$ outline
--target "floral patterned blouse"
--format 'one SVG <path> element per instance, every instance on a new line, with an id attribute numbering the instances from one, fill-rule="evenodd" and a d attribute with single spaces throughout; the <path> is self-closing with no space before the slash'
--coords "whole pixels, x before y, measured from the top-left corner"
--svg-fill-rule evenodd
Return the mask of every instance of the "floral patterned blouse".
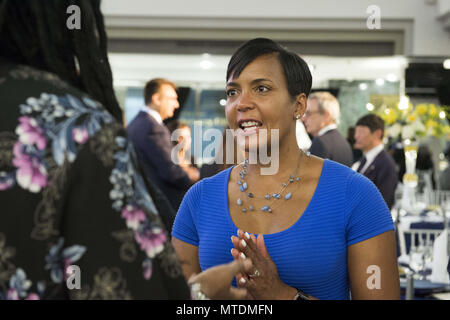
<path id="1" fill-rule="evenodd" d="M 14 65 L 0 59 L 0 299 L 189 299 L 190 293 L 160 214 L 169 209 L 165 202 L 165 198 L 142 177 L 133 147 L 127 140 L 125 131 L 100 104 L 53 75 L 25 66 Z"/>

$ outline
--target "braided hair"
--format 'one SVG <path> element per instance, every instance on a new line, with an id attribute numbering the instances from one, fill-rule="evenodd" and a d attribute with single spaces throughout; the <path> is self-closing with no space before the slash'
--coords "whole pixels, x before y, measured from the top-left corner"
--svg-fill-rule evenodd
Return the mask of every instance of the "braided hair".
<path id="1" fill-rule="evenodd" d="M 0 56 L 19 64 L 25 64 L 46 71 L 54 73 L 67 82 L 85 92 L 103 104 L 106 109 L 118 120 L 122 123 L 122 112 L 114 93 L 112 75 L 107 55 L 107 40 L 103 18 L 100 9 L 100 0 L 0 0 Z M 80 9 L 81 29 L 70 30 L 65 23 L 70 16 L 66 11 L 70 5 L 77 5 Z"/>

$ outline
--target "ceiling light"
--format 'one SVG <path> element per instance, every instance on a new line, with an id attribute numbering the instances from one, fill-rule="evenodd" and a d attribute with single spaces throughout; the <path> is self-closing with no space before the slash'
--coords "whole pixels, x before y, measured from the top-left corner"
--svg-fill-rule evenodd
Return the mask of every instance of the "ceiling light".
<path id="1" fill-rule="evenodd" d="M 388 74 L 386 78 L 388 80 L 386 81 L 392 82 L 396 82 L 398 79 L 396 75 L 392 73 Z"/>
<path id="2" fill-rule="evenodd" d="M 373 111 L 374 109 L 374 105 L 370 103 L 368 103 L 367 102 L 366 107 L 368 111 Z"/>
<path id="3" fill-rule="evenodd" d="M 377 78 L 379 79 L 375 79 L 377 80 L 375 81 L 378 86 L 383 86 L 385 82 L 384 79 L 380 78 Z"/>
<path id="4" fill-rule="evenodd" d="M 445 61 L 444 59 L 443 66 L 445 69 L 450 69 L 450 59 L 446 59 Z"/>
<path id="5" fill-rule="evenodd" d="M 200 62 L 200 67 L 205 70 L 210 69 L 213 65 L 214 64 L 210 61 L 208 60 L 204 60 Z"/>
<path id="6" fill-rule="evenodd" d="M 221 99 L 219 102 L 219 103 L 221 106 L 225 106 L 226 104 L 226 99 Z"/>
<path id="7" fill-rule="evenodd" d="M 362 90 L 366 90 L 368 87 L 369 86 L 365 83 L 361 83 L 360 85 L 359 83 L 359 89 Z"/>

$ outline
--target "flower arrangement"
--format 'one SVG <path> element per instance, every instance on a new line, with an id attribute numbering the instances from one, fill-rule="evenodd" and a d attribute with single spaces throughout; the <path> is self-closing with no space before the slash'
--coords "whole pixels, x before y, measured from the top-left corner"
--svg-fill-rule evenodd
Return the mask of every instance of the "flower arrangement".
<path id="1" fill-rule="evenodd" d="M 403 97 L 395 107 L 390 107 L 383 105 L 374 112 L 378 115 L 385 121 L 386 129 L 386 136 L 395 140 L 414 139 L 427 136 L 433 136 L 440 138 L 445 135 L 450 134 L 450 126 L 447 120 L 447 116 L 449 112 L 449 106 L 438 106 L 434 104 L 418 104 L 414 106 L 410 103 L 408 97 Z"/>

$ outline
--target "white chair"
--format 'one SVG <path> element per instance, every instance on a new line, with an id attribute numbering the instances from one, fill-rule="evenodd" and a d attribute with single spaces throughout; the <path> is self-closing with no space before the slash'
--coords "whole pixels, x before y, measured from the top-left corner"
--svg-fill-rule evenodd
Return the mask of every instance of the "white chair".
<path id="1" fill-rule="evenodd" d="M 409 256 L 410 252 L 414 252 L 419 247 L 429 247 L 432 249 L 434 241 L 444 230 L 424 229 L 416 229 L 402 230 L 401 224 L 398 224 L 397 226 L 399 238 L 400 253 L 402 257 Z M 408 252 L 406 246 L 406 240 L 405 240 L 407 236 L 410 236 L 411 242 L 410 247 Z M 450 236 L 449 239 L 450 242 Z"/>
<path id="2" fill-rule="evenodd" d="M 450 191 L 440 190 L 428 190 L 425 194 L 425 199 L 427 207 L 437 211 L 444 217 L 444 225 L 448 228 L 448 219 L 450 215 Z"/>

